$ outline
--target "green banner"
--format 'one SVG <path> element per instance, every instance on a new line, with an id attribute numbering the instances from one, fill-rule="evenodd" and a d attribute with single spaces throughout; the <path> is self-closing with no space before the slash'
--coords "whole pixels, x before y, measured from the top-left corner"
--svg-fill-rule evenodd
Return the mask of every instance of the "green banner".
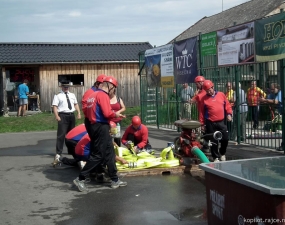
<path id="1" fill-rule="evenodd" d="M 216 32 L 210 32 L 212 33 L 202 34 L 201 37 L 201 54 L 202 56 L 211 55 L 215 55 L 216 53 L 216 39 L 217 35 Z"/>
<path id="2" fill-rule="evenodd" d="M 256 54 L 256 61 L 259 62 L 273 61 L 285 58 L 285 31 L 284 27 L 285 23 L 285 13 L 281 13 L 276 15 L 263 19 L 255 21 L 255 40 L 256 46 L 255 44 Z"/>

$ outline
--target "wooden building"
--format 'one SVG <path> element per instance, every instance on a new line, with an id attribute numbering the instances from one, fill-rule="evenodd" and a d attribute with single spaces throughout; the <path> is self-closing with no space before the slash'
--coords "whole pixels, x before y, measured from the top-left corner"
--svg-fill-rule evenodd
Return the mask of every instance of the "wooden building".
<path id="1" fill-rule="evenodd" d="M 30 93 L 38 96 L 40 103 L 40 108 L 36 110 L 47 111 L 51 110 L 52 97 L 60 91 L 59 82 L 63 80 L 69 80 L 73 84 L 70 89 L 77 97 L 79 101 L 86 90 L 92 86 L 97 76 L 101 74 L 112 75 L 118 80 L 118 86 L 117 93 L 124 101 L 126 106 L 138 106 L 140 101 L 140 80 L 138 75 L 139 67 L 139 52 L 153 47 L 147 42 L 136 42 L 134 43 L 0 43 L 0 68 L 2 72 L 0 82 L 1 91 L 0 92 L 0 108 L 5 110 L 8 107 L 14 109 L 14 96 L 17 96 L 17 86 L 25 79 L 29 79 L 29 85 Z M 29 103 L 29 110 L 32 110 L 32 105 Z"/>

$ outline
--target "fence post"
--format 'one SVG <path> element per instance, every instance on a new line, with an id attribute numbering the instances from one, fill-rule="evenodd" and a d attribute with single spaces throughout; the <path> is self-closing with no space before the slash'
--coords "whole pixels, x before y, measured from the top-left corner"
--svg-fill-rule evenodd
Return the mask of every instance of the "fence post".
<path id="1" fill-rule="evenodd" d="M 157 127 L 159 130 L 159 115 L 158 111 L 159 113 L 158 102 L 159 101 L 158 94 L 158 87 L 156 87 L 156 99 L 155 97 L 156 101 L 156 107 L 155 105 L 156 109 L 156 117 Z"/>
<path id="2" fill-rule="evenodd" d="M 236 126 L 237 137 L 237 141 L 239 145 L 241 141 L 241 135 L 240 118 L 240 112 L 239 107 L 240 109 L 241 99 L 239 97 L 239 78 L 236 64 L 234 67 L 235 85 L 235 97 L 236 95 L 235 107 L 234 112 L 235 110 L 235 117 L 233 122 L 235 123 L 234 126 Z"/>
<path id="3" fill-rule="evenodd" d="M 202 75 L 202 77 L 204 73 L 203 72 L 203 61 L 201 51 L 201 34 L 202 36 L 201 32 L 199 32 L 198 41 L 198 48 L 196 48 L 200 51 L 198 51 L 200 64 L 200 75 Z"/>
<path id="4" fill-rule="evenodd" d="M 282 110 L 282 145 L 283 151 L 285 150 L 284 146 L 285 134 L 285 124 L 284 120 L 285 118 L 284 114 L 285 110 L 284 112 L 285 106 L 285 92 L 284 90 L 285 86 L 284 69 L 285 63 L 283 58 L 281 61 L 280 59 L 280 78 L 281 88 Z"/>

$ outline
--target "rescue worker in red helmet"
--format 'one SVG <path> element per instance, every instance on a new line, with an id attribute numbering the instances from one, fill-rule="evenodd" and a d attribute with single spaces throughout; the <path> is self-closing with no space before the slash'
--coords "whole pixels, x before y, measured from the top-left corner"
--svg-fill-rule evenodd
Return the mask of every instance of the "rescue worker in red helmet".
<path id="1" fill-rule="evenodd" d="M 191 100 L 191 104 L 196 103 L 197 105 L 198 112 L 200 113 L 201 109 L 200 111 L 200 104 L 201 100 L 206 93 L 204 89 L 203 88 L 203 84 L 205 80 L 205 78 L 204 77 L 199 75 L 199 76 L 196 77 L 194 81 L 196 85 L 197 89 L 196 93 L 195 91 L 195 95 Z"/>
<path id="2" fill-rule="evenodd" d="M 136 153 L 138 153 L 142 151 L 145 151 L 151 154 L 154 153 L 148 139 L 148 129 L 144 124 L 143 125 L 139 116 L 134 116 L 132 119 L 132 124 L 126 128 L 126 129 L 122 137 L 122 144 L 123 144 L 128 148 L 130 148 L 130 144 L 129 146 L 128 141 L 132 141 L 133 144 L 134 142 L 134 149 Z"/>
<path id="3" fill-rule="evenodd" d="M 117 168 L 115 162 L 115 155 L 113 143 L 112 138 L 109 133 L 110 125 L 109 127 L 109 122 L 112 118 L 117 117 L 121 117 L 125 118 L 125 116 L 118 112 L 112 112 L 111 108 L 109 95 L 110 91 L 116 88 L 118 84 L 116 78 L 107 76 L 103 81 L 102 85 L 98 89 L 98 90 L 91 94 L 87 100 L 86 115 L 90 123 L 90 131 L 87 130 L 91 140 L 90 145 L 90 155 L 89 159 L 84 167 L 80 172 L 78 177 L 72 182 L 77 186 L 80 191 L 88 191 L 85 180 L 89 176 L 91 172 L 99 166 L 105 163 L 107 166 L 109 175 L 111 180 L 111 188 L 117 188 L 121 186 L 125 186 L 128 184 L 120 180 L 117 175 Z"/>
<path id="4" fill-rule="evenodd" d="M 214 90 L 214 84 L 209 80 L 205 80 L 203 84 L 203 88 L 206 92 L 206 95 L 202 98 L 201 103 L 201 112 L 199 120 L 202 125 L 202 129 L 206 128 L 206 134 L 213 134 L 216 131 L 220 131 L 223 136 L 221 141 L 221 146 L 218 152 L 218 141 L 213 138 L 212 135 L 210 140 L 214 143 L 211 147 L 211 154 L 214 161 L 219 161 L 219 160 L 223 161 L 227 160 L 225 156 L 228 144 L 228 132 L 225 119 L 231 122 L 232 118 L 232 108 L 224 93 Z"/>
<path id="5" fill-rule="evenodd" d="M 82 102 L 81 100 L 82 106 L 82 110 L 85 117 L 84 122 L 87 132 L 89 131 L 90 123 L 88 119 L 87 118 L 86 114 L 87 100 L 91 94 L 92 94 L 101 87 L 102 82 L 103 82 L 106 77 L 106 75 L 104 74 L 100 74 L 96 79 L 93 86 L 85 92 L 82 98 Z"/>
<path id="6" fill-rule="evenodd" d="M 201 109 L 201 102 L 202 98 L 206 95 L 206 91 L 203 88 L 203 84 L 205 80 L 206 79 L 202 76 L 200 75 L 196 77 L 195 77 L 194 81 L 196 85 L 197 89 L 194 96 L 191 100 L 191 104 L 196 103 L 198 112 L 198 118 L 200 118 L 202 110 Z M 204 152 L 210 152 L 207 140 L 208 142 L 207 136 L 206 138 L 203 138 L 207 141 L 203 144 L 203 148 L 201 150 Z"/>
<path id="7" fill-rule="evenodd" d="M 81 170 L 84 166 L 87 160 L 89 160 L 90 150 L 90 138 L 85 128 L 84 124 L 81 124 L 76 127 L 67 134 L 66 139 L 70 137 L 70 143 L 69 145 L 66 143 L 67 148 L 71 151 L 72 151 L 73 159 L 72 159 L 65 157 L 61 157 L 58 159 L 53 163 L 53 167 L 60 166 L 58 165 L 64 164 L 70 166 L 75 166 L 79 165 Z M 104 165 L 102 165 L 96 169 L 95 176 L 96 174 L 95 180 L 100 183 L 110 182 L 110 178 L 106 177 Z M 114 122 L 110 121 L 109 126 L 110 124 L 110 135 L 116 134 L 116 125 Z M 129 162 L 124 159 L 124 158 L 118 156 L 114 159 L 122 164 L 126 164 Z"/>

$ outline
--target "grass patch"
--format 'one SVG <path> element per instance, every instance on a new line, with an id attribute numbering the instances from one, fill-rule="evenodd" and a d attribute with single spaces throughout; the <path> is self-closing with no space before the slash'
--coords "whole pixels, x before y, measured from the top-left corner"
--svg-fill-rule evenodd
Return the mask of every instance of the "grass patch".
<path id="1" fill-rule="evenodd" d="M 44 113 L 41 113 L 25 117 L 5 117 L 1 116 L 0 119 L 0 133 L 17 132 L 41 131 L 43 131 L 57 130 L 57 122 L 55 119 L 54 115 L 48 112 Z M 125 112 L 123 114 L 127 116 L 125 120 L 124 118 L 122 122 L 122 127 L 127 127 L 131 122 L 131 118 L 135 115 L 139 115 L 140 113 L 140 107 L 135 107 L 131 108 L 127 108 Z M 84 122 L 84 118 L 75 121 L 77 125 Z"/>

